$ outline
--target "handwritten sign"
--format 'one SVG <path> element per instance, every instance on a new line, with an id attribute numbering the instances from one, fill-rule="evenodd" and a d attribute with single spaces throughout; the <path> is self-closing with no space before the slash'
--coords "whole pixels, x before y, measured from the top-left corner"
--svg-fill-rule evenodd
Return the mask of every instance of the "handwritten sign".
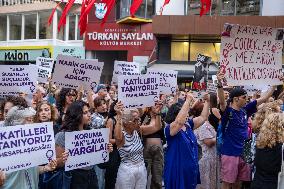
<path id="1" fill-rule="evenodd" d="M 82 86 L 87 90 L 92 89 L 93 91 L 99 82 L 100 78 L 103 68 L 104 63 L 96 61 L 97 60 L 90 60 L 80 59 L 75 57 L 62 55 L 58 55 L 57 60 L 55 67 L 52 81 L 55 84 L 62 87 L 73 88 L 79 88 L 77 87 Z"/>
<path id="2" fill-rule="evenodd" d="M 15 95 L 16 95 L 20 92 L 25 92 L 23 93 L 31 94 L 35 92 L 35 90 L 37 79 L 37 67 L 33 65 L 0 65 L 1 74 L 0 77 L 0 96 Z"/>
<path id="3" fill-rule="evenodd" d="M 177 80 L 177 76 L 178 72 L 176 71 L 171 71 L 173 70 L 168 71 L 164 70 L 148 69 L 148 72 L 146 72 L 150 75 L 158 75 L 160 78 L 160 89 L 162 94 L 175 94 L 176 92 Z"/>
<path id="4" fill-rule="evenodd" d="M 211 57 L 206 56 L 201 54 L 198 54 L 197 59 L 197 61 L 195 65 L 194 77 L 193 79 L 192 90 L 206 90 L 206 85 L 208 78 L 209 66 L 211 62 Z"/>
<path id="5" fill-rule="evenodd" d="M 121 100 L 123 104 L 126 109 L 137 108 L 150 107 L 154 105 L 157 100 L 159 100 L 160 89 L 159 84 L 160 86 L 160 77 L 156 75 L 140 75 L 136 76 L 119 76 L 118 79 L 118 98 L 120 102 Z"/>
<path id="6" fill-rule="evenodd" d="M 47 82 L 49 77 L 51 77 L 52 69 L 53 69 L 54 61 L 53 59 L 49 58 L 38 57 L 36 60 L 36 64 L 38 68 L 38 79 L 37 79 L 38 81 L 43 83 Z"/>
<path id="7" fill-rule="evenodd" d="M 208 81 L 207 86 L 206 92 L 209 93 L 215 93 L 216 95 L 217 91 L 217 85 L 212 81 Z"/>
<path id="8" fill-rule="evenodd" d="M 267 85 L 265 84 L 276 85 L 281 84 L 280 79 L 282 75 L 282 54 L 283 42 L 278 35 L 280 29 L 276 29 L 268 27 L 251 26 L 233 25 L 226 24 L 225 27 L 226 31 L 222 32 L 221 45 L 220 69 L 225 75 L 228 85 L 233 86 L 238 86 L 254 84 L 257 85 Z"/>
<path id="9" fill-rule="evenodd" d="M 65 164 L 65 171 L 86 167 L 101 163 L 107 162 L 109 159 L 109 154 L 107 150 L 107 146 L 109 142 L 109 128 L 104 128 L 102 129 L 97 129 L 81 131 L 67 132 L 65 134 L 65 146 L 67 151 L 68 149 L 69 154 L 68 158 Z"/>
<path id="10" fill-rule="evenodd" d="M 134 62 L 119 61 L 115 61 L 114 64 L 114 69 L 113 74 L 112 83 L 117 83 L 117 77 L 120 75 L 126 75 L 124 76 L 131 75 L 139 75 L 139 64 Z"/>
<path id="11" fill-rule="evenodd" d="M 3 171 L 8 173 L 48 163 L 50 160 L 55 159 L 55 145 L 53 129 L 53 123 L 49 122 L 41 123 L 22 125 L 13 126 L 5 127 L 0 127 L 0 169 Z"/>
<path id="12" fill-rule="evenodd" d="M 84 47 L 72 46 L 55 46 L 54 48 L 53 57 L 56 58 L 59 54 L 64 55 L 72 56 L 78 58 L 84 59 L 85 57 L 85 49 Z"/>

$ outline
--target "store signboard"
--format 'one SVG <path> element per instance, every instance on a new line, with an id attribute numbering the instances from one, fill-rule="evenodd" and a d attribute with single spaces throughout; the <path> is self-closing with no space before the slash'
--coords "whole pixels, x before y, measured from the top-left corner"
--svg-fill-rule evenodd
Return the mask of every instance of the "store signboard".
<path id="1" fill-rule="evenodd" d="M 71 56 L 82 59 L 85 59 L 85 49 L 84 47 L 70 46 L 55 46 L 54 49 L 54 53 L 53 58 L 56 59 L 59 54 L 64 55 Z"/>
<path id="2" fill-rule="evenodd" d="M 25 48 L 19 47 L 13 47 L 8 49 L 0 48 L 0 61 L 15 62 L 35 62 L 37 57 L 41 57 L 50 58 L 51 54 L 51 48 L 49 47 L 42 47 L 34 48 L 34 47 L 23 49 Z"/>

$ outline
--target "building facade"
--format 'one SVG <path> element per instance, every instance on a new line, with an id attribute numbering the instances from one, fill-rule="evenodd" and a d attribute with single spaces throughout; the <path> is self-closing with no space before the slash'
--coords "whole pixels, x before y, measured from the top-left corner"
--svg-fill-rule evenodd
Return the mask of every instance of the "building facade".
<path id="1" fill-rule="evenodd" d="M 67 54 L 83 58 L 85 58 L 85 50 L 83 46 L 83 37 L 79 36 L 78 23 L 81 4 L 76 4 L 72 9 L 67 17 L 66 25 L 59 33 L 57 30 L 57 25 L 61 15 L 64 2 L 58 7 L 54 14 L 53 21 L 49 27 L 48 23 L 48 19 L 54 7 L 56 6 L 57 2 L 46 0 L 0 0 L 0 21 L 1 25 L 0 30 L 0 64 L 24 64 L 35 63 L 36 57 L 47 57 L 56 58 L 58 54 Z"/>

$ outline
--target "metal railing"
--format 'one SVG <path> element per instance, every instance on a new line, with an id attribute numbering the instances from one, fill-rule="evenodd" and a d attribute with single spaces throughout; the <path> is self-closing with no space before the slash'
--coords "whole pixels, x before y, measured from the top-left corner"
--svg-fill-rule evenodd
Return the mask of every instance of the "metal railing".
<path id="1" fill-rule="evenodd" d="M 11 6 L 23 4 L 31 4 L 41 2 L 51 2 L 55 0 L 0 0 L 0 7 L 9 6 Z"/>

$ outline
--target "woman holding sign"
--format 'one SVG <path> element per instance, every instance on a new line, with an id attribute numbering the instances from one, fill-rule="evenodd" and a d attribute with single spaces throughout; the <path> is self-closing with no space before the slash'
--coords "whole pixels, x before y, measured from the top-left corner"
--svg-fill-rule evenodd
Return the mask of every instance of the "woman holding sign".
<path id="1" fill-rule="evenodd" d="M 191 189 L 195 189 L 198 183 L 200 185 L 200 177 L 198 161 L 198 149 L 196 137 L 194 135 L 193 130 L 198 128 L 207 120 L 209 112 L 209 96 L 207 93 L 204 97 L 205 103 L 201 115 L 192 119 L 189 119 L 189 111 L 194 103 L 193 95 L 192 97 L 188 92 L 186 96 L 186 100 L 182 105 L 178 103 L 171 106 L 165 118 L 165 121 L 167 124 L 165 128 L 165 134 L 168 146 L 165 157 L 165 168 L 164 172 L 165 188 Z"/>
<path id="2" fill-rule="evenodd" d="M 13 172 L 9 173 L 8 173 L 4 176 L 5 177 L 1 176 L 1 171 L 0 174 L 0 189 L 38 189 L 39 175 L 40 174 L 50 171 L 52 171 L 56 168 L 57 162 L 56 160 L 52 160 L 50 163 L 44 166 L 38 166 Z M 11 108 L 7 114 L 4 124 L 4 126 L 9 126 L 22 125 L 31 123 L 30 118 L 36 114 L 32 108 L 26 108 L 15 106 Z M 1 182 L 3 182 L 3 178 L 4 178 L 5 178 L 4 183 L 2 183 Z M 2 187 L 1 184 L 3 185 Z"/>
<path id="3" fill-rule="evenodd" d="M 115 189 L 124 189 L 128 188 L 135 189 L 142 189 L 146 188 L 147 182 L 147 173 L 144 161 L 143 154 L 143 145 L 141 139 L 139 135 L 147 135 L 152 134 L 156 132 L 161 129 L 161 116 L 160 112 L 163 105 L 156 105 L 152 110 L 155 115 L 155 119 L 148 125 L 140 125 L 140 119 L 139 114 L 137 110 L 123 110 L 123 104 L 119 101 L 115 107 L 117 114 L 117 121 L 114 134 L 116 143 L 121 159 L 121 163 L 118 171 Z"/>
<path id="4" fill-rule="evenodd" d="M 62 160 L 65 150 L 65 132 L 81 131 L 91 129 L 87 126 L 91 123 L 91 115 L 88 104 L 82 101 L 74 101 L 69 107 L 66 112 L 63 123 L 63 126 L 61 130 L 55 137 L 56 149 L 56 153 L 58 160 L 58 167 L 64 167 L 64 163 Z M 72 175 L 70 189 L 98 189 L 98 183 L 96 173 L 93 165 L 79 169 L 75 169 L 71 171 Z M 113 150 L 112 149 L 112 145 L 108 145 L 109 151 Z"/>

